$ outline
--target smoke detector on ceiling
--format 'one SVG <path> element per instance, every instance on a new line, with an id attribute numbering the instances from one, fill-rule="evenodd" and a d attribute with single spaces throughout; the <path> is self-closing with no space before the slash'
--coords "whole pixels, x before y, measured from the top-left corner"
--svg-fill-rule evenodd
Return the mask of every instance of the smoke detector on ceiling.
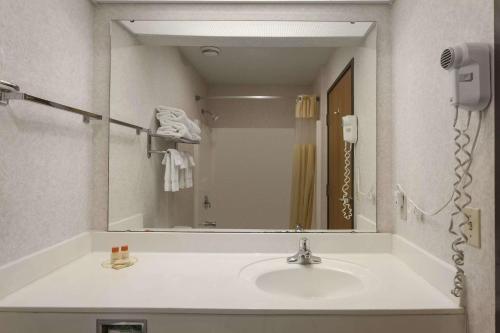
<path id="1" fill-rule="evenodd" d="M 204 56 L 212 57 L 217 56 L 220 54 L 220 50 L 218 47 L 212 46 L 204 46 L 200 48 L 201 52 Z"/>

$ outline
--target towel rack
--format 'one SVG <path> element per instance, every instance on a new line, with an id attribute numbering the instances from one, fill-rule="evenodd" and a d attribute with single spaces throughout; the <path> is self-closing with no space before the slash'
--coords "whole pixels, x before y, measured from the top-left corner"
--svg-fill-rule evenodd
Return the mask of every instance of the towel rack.
<path id="1" fill-rule="evenodd" d="M 8 105 L 10 100 L 23 100 L 32 102 L 44 105 L 49 106 L 62 110 L 78 114 L 83 116 L 83 122 L 88 123 L 91 118 L 101 120 L 102 116 L 101 115 L 86 111 L 62 104 L 27 94 L 20 91 L 20 87 L 12 83 L 6 81 L 0 80 L 0 105 Z"/>
<path id="2" fill-rule="evenodd" d="M 164 154 L 168 152 L 165 150 L 153 150 L 152 147 L 152 137 L 157 137 L 166 139 L 167 141 L 175 143 L 177 145 L 178 143 L 191 144 L 198 144 L 201 142 L 182 138 L 180 138 L 154 133 L 150 130 L 148 130 L 147 145 L 147 157 L 150 158 L 152 153 L 160 154 Z"/>
<path id="3" fill-rule="evenodd" d="M 135 129 L 136 130 L 136 134 L 138 135 L 142 132 L 149 132 L 149 129 L 144 128 L 133 124 L 121 121 L 116 119 L 110 118 L 109 120 L 111 124 L 112 123 L 123 126 Z"/>

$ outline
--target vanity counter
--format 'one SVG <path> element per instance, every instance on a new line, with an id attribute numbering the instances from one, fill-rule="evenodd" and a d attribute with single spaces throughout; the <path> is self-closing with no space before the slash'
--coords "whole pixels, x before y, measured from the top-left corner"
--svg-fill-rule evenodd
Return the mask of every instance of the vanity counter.
<path id="1" fill-rule="evenodd" d="M 147 252 L 131 253 L 139 259 L 135 265 L 121 270 L 106 269 L 100 266 L 110 256 L 106 252 L 92 252 L 37 280 L 0 300 L 0 311 L 35 312 L 164 313 L 231 314 L 359 314 L 363 313 L 378 314 L 456 314 L 463 313 L 462 309 L 410 269 L 407 265 L 395 256 L 388 253 L 364 254 L 338 254 L 314 253 L 326 260 L 339 260 L 361 266 L 370 271 L 375 280 L 374 288 L 351 296 L 338 298 L 302 298 L 269 294 L 259 289 L 239 275 L 242 268 L 257 261 L 275 258 L 285 259 L 288 254 L 282 253 L 253 254 L 249 253 L 161 253 Z M 315 283 L 312 281 L 303 281 L 303 283 Z"/>

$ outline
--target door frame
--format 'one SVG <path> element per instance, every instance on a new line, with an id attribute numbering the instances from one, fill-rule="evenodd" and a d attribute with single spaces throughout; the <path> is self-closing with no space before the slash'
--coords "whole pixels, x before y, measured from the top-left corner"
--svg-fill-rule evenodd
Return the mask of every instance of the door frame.
<path id="1" fill-rule="evenodd" d="M 327 91 L 326 97 L 327 105 L 326 115 L 327 135 L 326 147 L 327 155 L 327 169 L 326 176 L 327 180 L 326 184 L 327 208 L 327 228 L 329 231 L 330 215 L 331 215 L 329 201 L 330 194 L 329 187 L 330 183 L 329 174 L 330 167 L 329 148 L 330 133 L 329 128 L 330 105 L 329 94 L 337 85 L 349 69 L 352 71 L 351 90 L 351 102 L 353 113 L 354 115 L 354 110 L 355 106 L 354 101 L 354 64 L 355 60 L 353 56 L 341 72 L 334 81 L 330 87 Z M 353 228 L 354 226 L 354 203 L 352 207 L 353 219 Z M 353 184 L 353 198 L 354 196 L 354 175 L 352 176 Z M 351 167 L 354 169 L 354 162 Z"/>
<path id="2" fill-rule="evenodd" d="M 496 115 L 500 112 L 500 103 L 497 97 L 500 96 L 500 84 L 497 82 L 494 86 L 494 111 L 495 115 L 494 120 L 494 138 L 495 142 L 494 167 L 495 172 L 494 176 L 495 188 L 495 211 L 494 215 L 495 231 L 495 238 L 494 242 L 495 254 L 495 322 L 495 331 L 500 333 L 500 214 L 498 210 L 500 206 L 500 144 L 496 144 L 499 139 L 500 117 Z M 494 71 L 492 80 L 497 81 L 500 77 L 500 51 L 500 0 L 494 0 L 494 50 Z"/>

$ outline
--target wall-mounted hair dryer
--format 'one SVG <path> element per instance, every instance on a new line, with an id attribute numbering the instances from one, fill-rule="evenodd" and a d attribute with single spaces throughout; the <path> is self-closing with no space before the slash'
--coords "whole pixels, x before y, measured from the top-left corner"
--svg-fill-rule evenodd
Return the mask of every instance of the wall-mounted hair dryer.
<path id="1" fill-rule="evenodd" d="M 450 72 L 451 88 L 451 94 L 450 103 L 455 106 L 470 111 L 475 111 L 484 110 L 490 102 L 491 98 L 491 78 L 490 49 L 489 45 L 485 43 L 465 43 L 457 46 L 448 48 L 443 51 L 441 55 L 441 66 Z"/>

